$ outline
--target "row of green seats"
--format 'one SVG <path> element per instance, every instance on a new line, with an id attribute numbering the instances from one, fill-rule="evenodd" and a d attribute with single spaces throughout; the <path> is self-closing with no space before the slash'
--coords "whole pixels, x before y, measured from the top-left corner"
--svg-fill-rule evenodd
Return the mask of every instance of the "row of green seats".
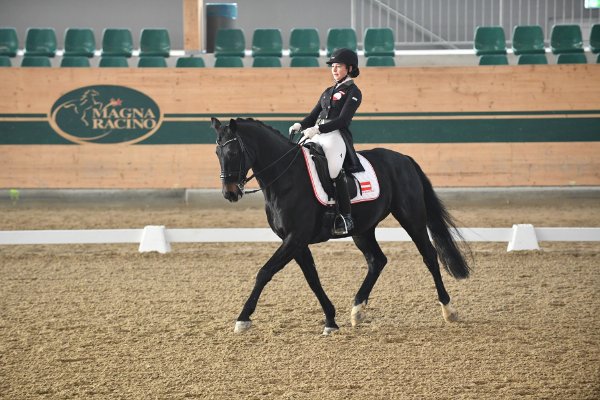
<path id="1" fill-rule="evenodd" d="M 21 67 L 51 67 L 52 65 L 50 58 L 46 56 L 24 56 L 21 62 Z M 88 57 L 84 56 L 67 56 L 61 58 L 60 67 L 90 67 L 91 65 Z M 103 67 L 129 67 L 129 63 L 127 58 L 122 56 L 105 56 L 100 58 L 98 66 Z M 156 56 L 139 57 L 137 67 L 168 67 L 164 57 Z M 204 60 L 199 57 L 180 57 L 176 63 L 176 67 L 205 67 Z M 6 67 L 12 65 L 10 56 L 0 56 L 0 67 Z"/>
<path id="2" fill-rule="evenodd" d="M 290 31 L 289 48 L 291 57 L 319 57 L 321 48 L 319 33 L 316 28 L 295 28 Z M 366 57 L 377 56 L 394 56 L 394 34 L 391 28 L 366 28 L 364 35 L 364 53 Z M 221 29 L 217 31 L 215 42 L 215 56 L 220 57 L 245 57 L 246 41 L 244 31 L 238 28 L 234 29 Z M 252 57 L 261 56 L 282 57 L 283 43 L 280 29 L 257 29 L 253 31 L 251 50 Z M 351 28 L 330 28 L 327 35 L 326 53 L 328 57 L 337 49 L 345 47 L 357 51 L 357 36 L 355 30 Z"/>
<path id="3" fill-rule="evenodd" d="M 68 56 L 80 56 L 93 57 L 96 50 L 96 42 L 93 30 L 89 28 L 67 28 L 64 35 L 64 54 Z M 29 28 L 26 35 L 25 55 L 54 57 L 57 50 L 57 38 L 54 28 Z M 102 55 L 131 57 L 134 48 L 131 30 L 124 28 L 106 28 L 102 35 Z M 394 56 L 394 36 L 391 28 L 367 28 L 364 35 L 365 56 Z M 320 43 L 318 30 L 313 28 L 298 28 L 291 31 L 289 48 L 291 56 L 306 56 L 319 57 Z M 159 56 L 168 57 L 171 49 L 169 34 L 166 29 L 145 28 L 141 30 L 140 43 L 140 56 Z M 252 44 L 252 55 L 281 57 L 283 48 L 281 33 L 280 29 L 257 29 L 253 31 Z M 246 44 L 244 33 L 241 29 L 218 30 L 215 44 L 217 56 L 244 56 Z M 357 50 L 357 38 L 355 30 L 351 28 L 331 28 L 328 32 L 326 51 L 328 56 L 338 48 L 344 47 Z M 19 46 L 16 28 L 0 28 L 0 55 L 15 57 Z"/>
<path id="4" fill-rule="evenodd" d="M 26 67 L 51 67 L 51 62 L 49 57 L 45 56 L 24 56 L 21 62 L 21 66 Z M 69 56 L 61 58 L 60 67 L 90 67 L 91 65 L 89 58 L 84 56 Z M 129 67 L 129 63 L 127 57 L 117 56 L 106 56 L 100 58 L 98 65 L 101 67 Z M 176 62 L 176 67 L 192 68 L 205 67 L 205 63 L 202 57 L 191 56 L 191 57 L 179 57 Z M 290 67 L 320 67 L 319 60 L 317 57 L 300 56 L 291 58 Z M 165 57 L 150 56 L 148 57 L 140 57 L 137 64 L 138 67 L 167 67 L 167 63 Z M 281 59 L 277 57 L 260 56 L 253 59 L 252 67 L 282 67 Z M 241 57 L 222 57 L 215 60 L 214 67 L 229 67 L 240 68 L 244 67 L 243 61 Z M 393 57 L 383 56 L 372 56 L 367 59 L 366 66 L 395 66 Z M 10 57 L 6 56 L 0 56 L 0 67 L 12 66 Z"/>
<path id="5" fill-rule="evenodd" d="M 548 64 L 543 30 L 541 26 L 535 25 L 526 26 L 518 25 L 513 28 L 512 41 L 512 49 L 514 54 L 518 56 L 518 64 Z M 584 53 L 582 34 L 579 25 L 553 25 L 551 33 L 550 46 L 551 52 L 557 55 L 557 64 L 578 64 L 587 63 L 587 59 Z M 508 65 L 506 42 L 504 31 L 501 26 L 486 26 L 484 27 L 477 27 L 475 32 L 474 47 L 476 54 L 480 56 L 479 65 Z M 590 47 L 593 53 L 600 53 L 600 24 L 596 24 L 592 28 L 590 35 Z"/>
<path id="6" fill-rule="evenodd" d="M 57 38 L 54 28 L 29 28 L 27 31 L 24 52 L 25 56 L 38 56 L 55 57 L 57 50 Z M 93 30 L 89 28 L 67 28 L 64 34 L 64 56 L 78 56 L 93 57 L 96 50 L 96 42 Z M 117 28 L 108 28 L 103 30 L 102 41 L 102 56 L 118 56 L 131 57 L 134 48 L 132 34 L 129 29 Z M 141 30 L 140 43 L 140 56 L 154 56 L 169 57 L 171 48 L 169 34 L 166 29 L 158 28 L 146 28 Z M 19 44 L 16 29 L 10 28 L 0 28 L 0 56 L 15 57 L 19 48 Z"/>
<path id="7" fill-rule="evenodd" d="M 512 35 L 512 49 L 515 55 L 530 54 L 545 54 L 546 49 L 543 30 L 541 26 L 535 25 L 528 25 L 526 26 L 518 25 L 514 27 Z M 584 53 L 583 39 L 581 29 L 579 25 L 553 25 L 550 40 L 550 50 L 555 54 Z M 507 54 L 505 31 L 501 26 L 478 26 L 475 31 L 474 46 L 477 55 Z M 594 53 L 600 53 L 600 24 L 597 24 L 592 27 L 589 40 L 591 51 Z"/>
<path id="8" fill-rule="evenodd" d="M 587 64 L 587 57 L 581 53 L 564 53 L 556 55 L 556 64 Z M 518 56 L 517 63 L 519 65 L 535 65 L 548 64 L 548 60 L 545 54 L 522 54 Z M 486 54 L 479 57 L 479 65 L 509 65 L 508 59 L 505 54 Z M 600 54 L 598 54 L 596 62 L 600 64 Z"/>

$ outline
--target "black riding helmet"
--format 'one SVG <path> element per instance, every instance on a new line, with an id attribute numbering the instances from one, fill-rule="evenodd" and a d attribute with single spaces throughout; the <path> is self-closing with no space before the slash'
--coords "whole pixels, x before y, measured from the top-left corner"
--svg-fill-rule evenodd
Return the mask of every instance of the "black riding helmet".
<path id="1" fill-rule="evenodd" d="M 326 64 L 330 65 L 336 63 L 344 64 L 353 67 L 349 74 L 350 77 L 354 78 L 358 76 L 360 72 L 358 66 L 358 58 L 357 54 L 353 50 L 346 48 L 341 48 L 334 51 L 329 59 Z"/>

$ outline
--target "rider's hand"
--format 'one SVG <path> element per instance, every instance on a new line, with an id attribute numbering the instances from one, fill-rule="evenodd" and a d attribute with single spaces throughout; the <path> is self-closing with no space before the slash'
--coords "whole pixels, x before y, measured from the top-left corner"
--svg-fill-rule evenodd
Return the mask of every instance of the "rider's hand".
<path id="1" fill-rule="evenodd" d="M 309 137 L 307 138 L 312 139 L 315 135 L 320 133 L 318 126 L 312 126 L 314 127 L 310 127 L 304 130 L 304 136 Z"/>
<path id="2" fill-rule="evenodd" d="M 301 130 L 302 128 L 300 123 L 294 123 L 293 125 L 289 127 L 289 134 L 292 134 L 292 132 L 296 132 Z"/>

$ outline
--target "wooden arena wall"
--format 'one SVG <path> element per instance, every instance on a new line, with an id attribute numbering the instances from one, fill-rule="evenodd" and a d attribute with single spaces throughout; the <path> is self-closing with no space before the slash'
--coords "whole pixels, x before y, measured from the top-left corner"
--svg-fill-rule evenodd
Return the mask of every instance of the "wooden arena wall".
<path id="1" fill-rule="evenodd" d="M 210 128 L 210 116 L 227 121 L 231 117 L 252 117 L 262 120 L 287 134 L 287 127 L 311 110 L 322 90 L 331 83 L 329 71 L 323 68 L 250 68 L 240 69 L 218 68 L 185 69 L 177 68 L 116 69 L 110 68 L 3 68 L 0 72 L 0 188 L 219 188 L 219 167 L 214 152 L 214 134 Z M 363 68 L 357 82 L 363 93 L 363 102 L 352 126 L 357 149 L 385 146 L 410 155 L 418 161 L 436 186 L 505 186 L 600 185 L 600 65 L 547 65 L 541 66 L 440 67 L 426 68 Z M 101 110 L 121 112 L 152 109 L 151 129 L 147 132 L 127 130 L 125 118 L 113 129 L 106 128 L 97 135 L 84 129 L 86 103 L 93 108 L 86 111 L 100 118 Z M 96 93 L 95 104 L 83 94 Z M 73 131 L 80 123 L 81 132 Z"/>

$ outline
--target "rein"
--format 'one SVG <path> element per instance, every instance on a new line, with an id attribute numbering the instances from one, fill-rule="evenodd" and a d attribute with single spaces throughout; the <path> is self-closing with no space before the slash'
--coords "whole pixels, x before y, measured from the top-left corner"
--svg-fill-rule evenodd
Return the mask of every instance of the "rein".
<path id="1" fill-rule="evenodd" d="M 248 154 L 244 145 L 240 137 L 236 135 L 236 137 L 228 140 L 222 144 L 217 143 L 218 146 L 223 147 L 230 143 L 238 141 L 244 157 L 240 163 L 240 168 L 238 172 L 237 170 L 239 183 L 237 185 L 241 192 L 252 194 L 264 190 L 262 188 L 251 190 L 246 192 L 244 188 L 247 183 L 258 176 L 262 173 L 275 165 L 295 149 L 296 153 L 286 168 L 274 179 L 263 187 L 266 188 L 272 185 L 286 173 L 293 164 L 300 153 L 302 145 L 306 139 L 302 139 L 298 141 L 295 146 L 291 148 L 276 160 L 261 170 L 253 173 L 250 177 L 245 177 L 241 180 L 241 175 L 243 168 L 243 162 Z M 222 180 L 235 174 L 233 173 L 225 173 L 222 171 L 220 176 Z"/>

